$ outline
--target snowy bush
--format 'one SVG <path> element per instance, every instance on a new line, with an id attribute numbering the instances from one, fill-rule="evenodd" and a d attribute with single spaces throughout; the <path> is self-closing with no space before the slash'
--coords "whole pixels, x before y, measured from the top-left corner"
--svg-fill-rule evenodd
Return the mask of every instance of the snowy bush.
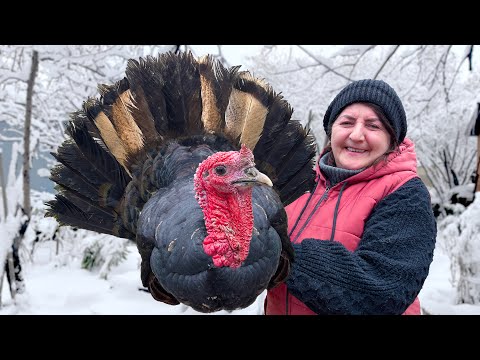
<path id="1" fill-rule="evenodd" d="M 90 270 L 99 269 L 99 274 L 101 278 L 107 279 L 109 273 L 113 266 L 117 266 L 121 261 L 126 259 L 128 252 L 128 240 L 107 235 L 99 235 L 95 236 L 89 237 L 83 251 L 83 256 L 81 264 L 82 268 Z"/>
<path id="2" fill-rule="evenodd" d="M 462 210 L 463 206 L 457 204 L 455 213 L 446 217 L 439 222 L 438 227 L 438 241 L 449 257 L 451 262 L 451 281 L 456 289 L 456 304 L 480 304 L 480 193 L 477 192 L 473 203 L 468 206 L 463 212 Z"/>
<path id="3" fill-rule="evenodd" d="M 99 277 L 106 279 L 111 269 L 125 259 L 128 253 L 127 245 L 129 244 L 128 240 L 119 238 L 69 226 L 60 226 L 54 218 L 49 217 L 45 218 L 45 203 L 53 198 L 53 194 L 42 192 L 32 191 L 32 213 L 30 223 L 25 234 L 20 252 L 22 262 L 33 262 L 44 261 L 53 262 L 54 266 L 59 267 L 67 266 L 73 263 L 78 262 L 82 268 L 92 271 L 99 271 Z"/>

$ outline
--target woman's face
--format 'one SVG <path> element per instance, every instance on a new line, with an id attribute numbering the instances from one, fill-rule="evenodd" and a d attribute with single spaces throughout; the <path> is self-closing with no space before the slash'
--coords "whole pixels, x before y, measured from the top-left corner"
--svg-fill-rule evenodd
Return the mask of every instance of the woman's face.
<path id="1" fill-rule="evenodd" d="M 388 132 L 374 111 L 367 105 L 359 103 L 355 103 L 346 107 L 340 114 L 332 125 L 331 144 L 333 154 L 337 167 L 352 170 L 356 170 L 370 166 L 373 162 L 386 153 L 389 148 L 391 139 Z"/>

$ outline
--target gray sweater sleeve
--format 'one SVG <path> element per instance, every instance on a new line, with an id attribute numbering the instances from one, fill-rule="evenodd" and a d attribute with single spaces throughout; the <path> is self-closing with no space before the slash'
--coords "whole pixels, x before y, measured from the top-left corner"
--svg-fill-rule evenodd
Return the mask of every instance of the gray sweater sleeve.
<path id="1" fill-rule="evenodd" d="M 299 244 L 295 244 L 295 262 L 286 286 L 290 292 L 318 314 L 402 314 L 419 293 L 428 274 L 433 257 L 437 230 L 427 189 L 420 179 L 414 178 L 379 202 L 366 222 L 363 236 L 355 252 L 350 252 L 340 243 L 333 241 L 320 241 L 312 239 L 305 239 Z"/>

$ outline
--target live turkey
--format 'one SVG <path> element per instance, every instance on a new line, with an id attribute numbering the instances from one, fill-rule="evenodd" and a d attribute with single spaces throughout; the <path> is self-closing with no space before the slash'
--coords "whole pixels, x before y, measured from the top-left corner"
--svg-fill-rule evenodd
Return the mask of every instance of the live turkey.
<path id="1" fill-rule="evenodd" d="M 287 221 L 284 207 L 312 188 L 314 180 L 313 161 L 315 154 L 315 138 L 296 120 L 291 119 L 293 108 L 264 81 L 237 67 L 227 68 L 209 55 L 196 60 L 190 52 L 176 54 L 169 53 L 128 61 L 124 78 L 112 85 L 99 85 L 100 97 L 86 99 L 81 110 L 72 114 L 67 130 L 69 136 L 53 154 L 59 163 L 51 170 L 51 179 L 56 183 L 57 193 L 55 199 L 49 202 L 47 216 L 54 216 L 61 225 L 67 225 L 130 239 L 135 242 L 141 257 L 140 279 L 154 299 L 172 305 L 183 303 L 203 313 L 244 308 L 252 304 L 261 293 L 285 281 L 289 273 L 294 254 L 287 232 Z"/>

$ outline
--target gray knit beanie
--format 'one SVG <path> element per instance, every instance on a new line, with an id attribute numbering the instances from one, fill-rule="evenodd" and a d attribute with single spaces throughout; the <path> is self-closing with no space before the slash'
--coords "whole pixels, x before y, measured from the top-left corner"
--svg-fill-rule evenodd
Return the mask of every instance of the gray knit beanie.
<path id="1" fill-rule="evenodd" d="M 323 122 L 324 129 L 328 135 L 329 125 L 334 122 L 337 117 L 346 106 L 358 102 L 368 102 L 373 103 L 382 108 L 389 122 L 392 126 L 395 132 L 396 138 L 399 144 L 404 140 L 407 130 L 406 114 L 401 101 L 394 89 L 385 82 L 381 80 L 364 79 L 364 80 L 355 81 L 343 88 L 330 104 L 325 114 Z"/>

